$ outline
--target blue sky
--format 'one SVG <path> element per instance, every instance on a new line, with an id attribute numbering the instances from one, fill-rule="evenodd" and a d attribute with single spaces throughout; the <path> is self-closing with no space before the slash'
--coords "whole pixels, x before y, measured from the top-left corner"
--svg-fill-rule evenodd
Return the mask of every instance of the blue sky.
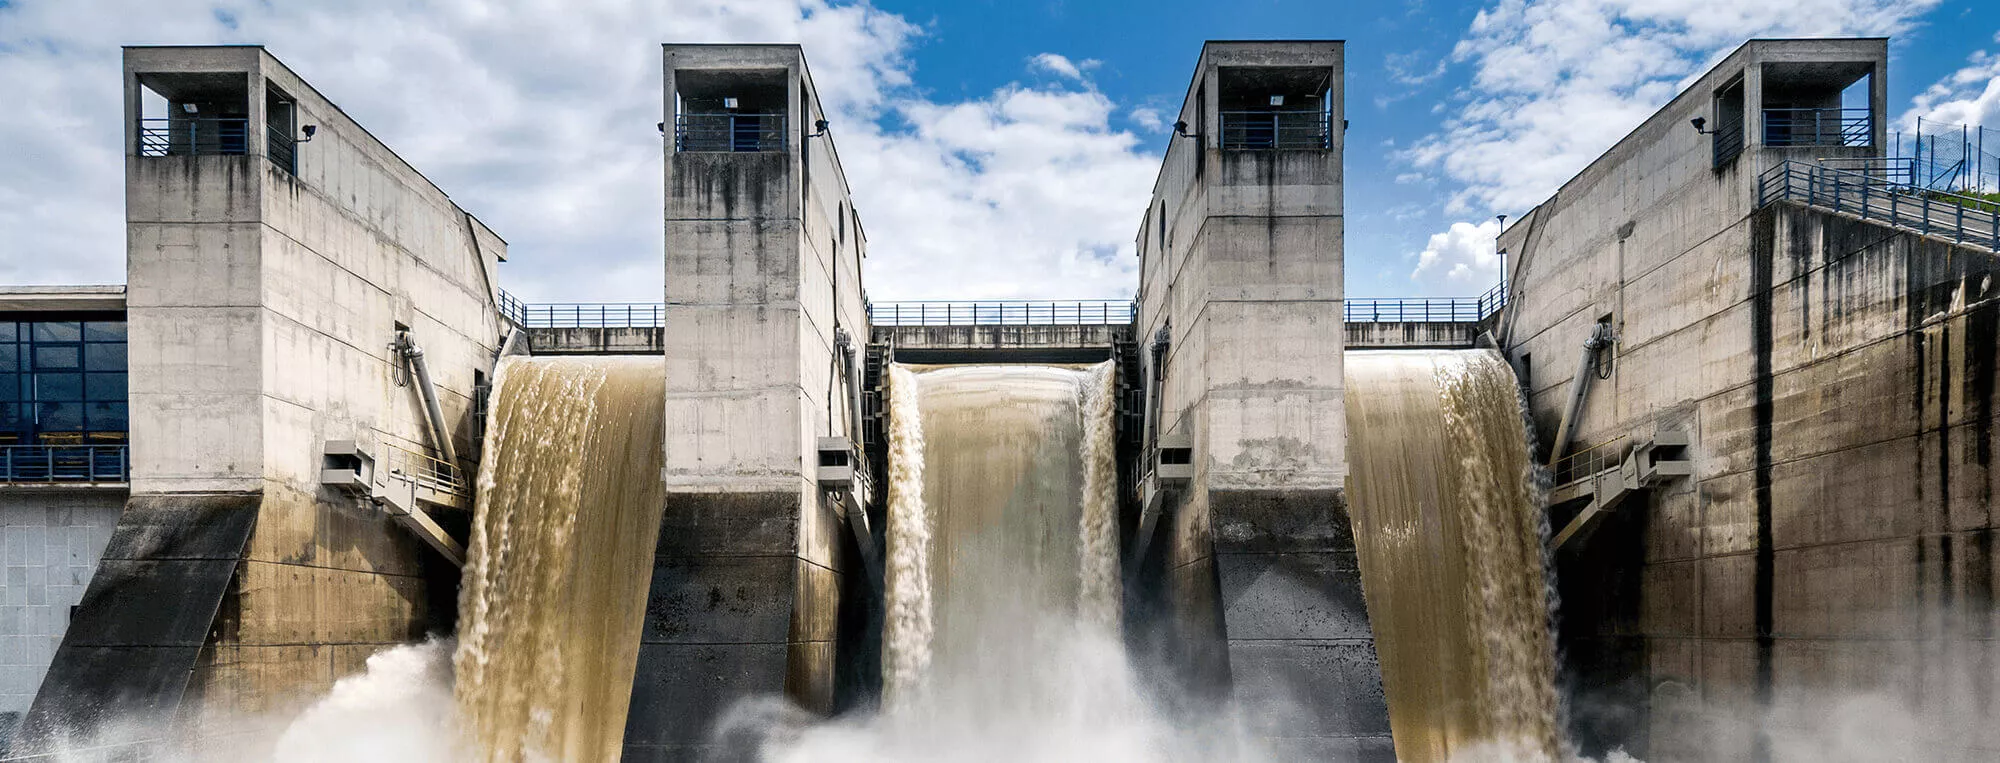
<path id="1" fill-rule="evenodd" d="M 1892 35 L 1891 119 L 1926 116 L 2000 126 L 2000 3 L 1941 0 L 1514 0 L 1344 3 L 1250 0 L 1230 3 L 1049 1 L 607 0 L 584 4 L 507 0 L 356 0 L 322 3 L 251 0 L 0 0 L 0 95 L 17 106 L 0 114 L 0 284 L 121 281 L 123 241 L 117 46 L 146 43 L 263 43 L 511 242 L 506 286 L 529 300 L 657 300 L 660 267 L 657 43 L 671 41 L 802 41 L 806 46 L 872 247 L 866 284 L 874 299 L 1127 297 L 1135 278 L 1130 250 L 1171 121 L 1203 39 L 1329 38 L 1347 40 L 1347 283 L 1351 296 L 1480 293 L 1498 276 L 1491 248 L 1493 214 L 1520 215 L 1670 97 L 1681 82 L 1749 36 Z"/>
<path id="2" fill-rule="evenodd" d="M 1371 3 L 1252 0 L 1245 2 L 1080 3 L 1062 1 L 929 3 L 894 0 L 878 4 L 924 26 L 926 36 L 911 51 L 918 86 L 945 95 L 972 96 L 1020 79 L 1017 69 L 1006 64 L 1047 52 L 1101 63 L 1092 73 L 1097 88 L 1119 104 L 1154 105 L 1171 114 L 1186 88 L 1196 53 L 1203 39 L 1324 38 L 1346 40 L 1349 121 L 1346 167 L 1348 293 L 1356 297 L 1455 292 L 1450 285 L 1413 281 L 1411 272 L 1430 235 L 1472 216 L 1445 212 L 1449 182 L 1396 183 L 1415 169 L 1397 150 L 1435 132 L 1472 83 L 1472 65 L 1450 60 L 1453 50 L 1486 3 L 1441 0 Z M 1891 114 L 1900 116 L 1917 93 L 1962 68 L 1973 51 L 1996 48 L 1994 36 L 2000 29 L 2000 4 L 1958 0 L 1915 16 L 1912 28 L 1892 39 Z M 1166 136 L 1133 123 L 1129 127 L 1148 136 L 1148 150 L 1164 151 Z M 1431 73 L 1442 63 L 1445 69 L 1433 79 L 1412 83 L 1409 75 Z M 1506 209 L 1515 218 L 1527 209 Z"/>

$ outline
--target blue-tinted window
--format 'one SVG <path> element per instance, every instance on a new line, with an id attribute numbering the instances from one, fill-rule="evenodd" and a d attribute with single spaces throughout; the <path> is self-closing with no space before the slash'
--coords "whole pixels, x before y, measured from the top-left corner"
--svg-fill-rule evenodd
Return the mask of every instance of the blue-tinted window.
<path id="1" fill-rule="evenodd" d="M 125 402 L 127 398 L 127 373 L 91 373 L 86 375 L 85 388 L 85 400 L 93 402 Z"/>
<path id="2" fill-rule="evenodd" d="M 57 432 L 76 432 L 84 429 L 84 404 L 79 402 L 73 403 L 53 403 L 46 402 L 38 404 L 38 427 L 42 433 Z"/>
<path id="3" fill-rule="evenodd" d="M 116 343 L 95 343 L 83 345 L 85 352 L 85 369 L 92 371 L 114 371 L 123 374 L 127 368 L 126 344 L 120 342 Z"/>
<path id="4" fill-rule="evenodd" d="M 92 320 L 87 319 L 0 321 L 0 444 L 125 443 L 128 429 L 126 324 L 116 320 Z"/>
<path id="5" fill-rule="evenodd" d="M 84 338 L 91 342 L 113 342 L 122 343 L 127 341 L 126 323 L 122 321 L 93 321 L 84 323 Z"/>
<path id="6" fill-rule="evenodd" d="M 33 328 L 33 341 L 40 342 L 76 342 L 82 339 L 81 323 L 74 321 L 42 321 L 29 323 Z"/>
<path id="7" fill-rule="evenodd" d="M 83 400 L 82 374 L 73 373 L 38 373 L 33 376 L 35 400 L 39 402 L 53 402 L 74 401 L 79 402 Z"/>
<path id="8" fill-rule="evenodd" d="M 35 351 L 35 365 L 37 370 L 78 369 L 81 363 L 80 346 L 38 346 Z"/>
<path id="9" fill-rule="evenodd" d="M 97 402 L 88 404 L 88 429 L 95 435 L 101 433 L 117 433 L 119 441 L 123 439 L 123 435 L 129 428 L 128 423 L 127 404 L 123 402 L 109 403 Z"/>

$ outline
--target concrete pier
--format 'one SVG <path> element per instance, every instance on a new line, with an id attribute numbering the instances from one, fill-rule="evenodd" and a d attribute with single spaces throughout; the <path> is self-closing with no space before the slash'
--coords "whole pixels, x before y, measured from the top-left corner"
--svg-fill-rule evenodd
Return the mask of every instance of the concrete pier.
<path id="1" fill-rule="evenodd" d="M 101 719 L 174 719 L 198 734 L 229 719 L 286 708 L 322 692 L 377 650 L 451 627 L 456 574 L 376 508 L 319 486 L 322 443 L 332 439 L 360 441 L 382 453 L 427 450 L 423 413 L 414 391 L 398 386 L 388 343 L 405 327 L 425 349 L 459 453 L 477 453 L 472 401 L 490 369 L 500 336 L 495 272 L 506 244 L 261 47 L 129 47 L 124 54 L 132 492 L 25 725 L 29 741 L 51 733 L 92 734 Z"/>
<path id="2" fill-rule="evenodd" d="M 1139 340 L 1167 339 L 1158 431 L 1188 437 L 1193 446 L 1194 482 L 1160 522 L 1159 559 L 1144 561 L 1160 578 L 1152 633 L 1136 640 L 1173 674 L 1168 692 L 1194 712 L 1232 696 L 1247 710 L 1257 733 L 1288 747 L 1290 757 L 1392 759 L 1388 722 L 1344 504 L 1345 444 L 1342 381 L 1342 253 L 1343 45 L 1338 42 L 1210 42 L 1204 47 L 1179 115 L 1186 136 L 1173 139 L 1138 237 L 1141 268 Z"/>
<path id="3" fill-rule="evenodd" d="M 861 587 L 845 529 L 815 482 L 817 438 L 850 432 L 850 399 L 836 365 L 836 328 L 865 344 L 867 322 L 861 296 L 860 264 L 865 242 L 828 128 L 803 53 L 797 45 L 669 45 L 664 48 L 667 251 L 664 350 L 667 359 L 665 509 L 628 727 L 626 757 L 632 760 L 683 760 L 702 753 L 715 720 L 740 698 L 781 693 L 812 713 L 835 708 L 837 647 L 843 592 Z"/>

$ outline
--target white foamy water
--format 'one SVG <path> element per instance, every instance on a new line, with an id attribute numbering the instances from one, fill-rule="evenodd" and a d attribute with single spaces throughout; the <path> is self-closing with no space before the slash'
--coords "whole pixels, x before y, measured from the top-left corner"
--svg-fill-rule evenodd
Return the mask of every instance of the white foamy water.
<path id="1" fill-rule="evenodd" d="M 888 700 L 881 715 L 816 724 L 777 700 L 744 703 L 724 723 L 724 733 L 762 737 L 762 759 L 779 763 L 997 763 L 1003 761 L 1130 763 L 1261 760 L 1225 722 L 1205 728 L 1182 728 L 1157 714 L 1130 669 L 1119 631 L 1122 591 L 1118 560 L 1115 387 L 1111 363 L 1081 369 L 1039 366 L 891 367 L 888 626 L 885 635 L 884 675 Z"/>

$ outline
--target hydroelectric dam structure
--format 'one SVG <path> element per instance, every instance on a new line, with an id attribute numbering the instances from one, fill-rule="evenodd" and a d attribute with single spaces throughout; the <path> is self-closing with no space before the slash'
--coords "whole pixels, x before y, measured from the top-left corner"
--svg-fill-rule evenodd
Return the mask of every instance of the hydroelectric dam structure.
<path id="1" fill-rule="evenodd" d="M 644 304 L 522 303 L 502 288 L 508 244 L 262 46 L 128 47 L 124 56 L 127 282 L 121 286 L 0 287 L 0 760 L 280 758 L 323 704 L 425 643 L 438 736 L 463 760 L 940 760 L 1113 760 L 1336 761 L 1559 760 L 1621 751 L 1646 760 L 1838 759 L 1864 744 L 1825 725 L 1860 706 L 1877 722 L 1862 750 L 1965 760 L 2000 755 L 1995 735 L 1993 395 L 2000 320 L 1992 290 L 2000 217 L 1893 149 L 1886 123 L 1886 39 L 1748 40 L 1500 236 L 1504 280 L 1477 298 L 1349 298 L 1343 288 L 1344 45 L 1337 41 L 1209 41 L 1200 50 L 1150 198 L 1134 214 L 1138 282 L 1115 300 L 886 302 L 867 295 L 867 237 L 800 45 L 669 44 L 662 47 L 663 297 Z"/>

